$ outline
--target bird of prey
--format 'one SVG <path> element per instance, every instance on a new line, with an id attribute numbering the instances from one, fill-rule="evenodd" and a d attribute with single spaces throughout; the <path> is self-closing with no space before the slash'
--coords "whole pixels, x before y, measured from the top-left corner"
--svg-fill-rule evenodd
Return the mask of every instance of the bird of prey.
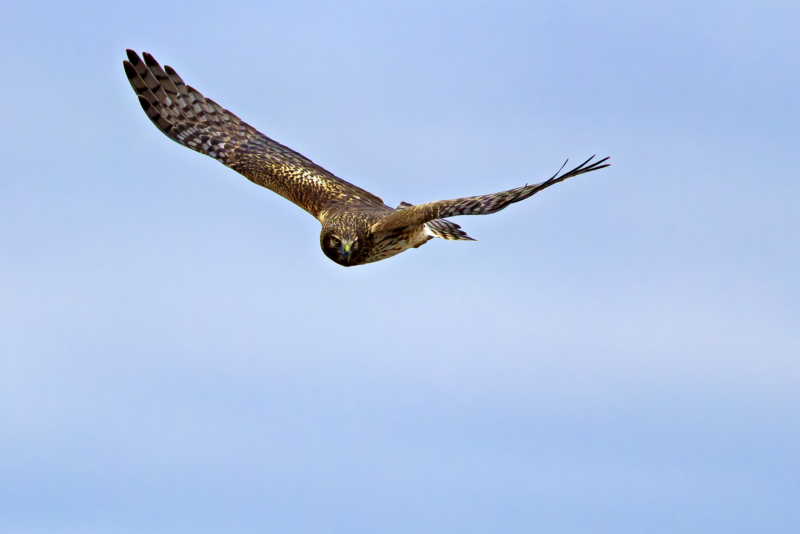
<path id="1" fill-rule="evenodd" d="M 143 53 L 143 61 L 133 50 L 127 50 L 127 60 L 123 61 L 124 70 L 143 110 L 159 130 L 175 142 L 216 159 L 255 183 L 273 191 L 301 207 L 321 222 L 320 245 L 325 255 L 337 264 L 348 267 L 384 260 L 411 248 L 417 248 L 434 237 L 450 240 L 472 240 L 459 226 L 445 218 L 460 215 L 483 215 L 498 212 L 513 203 L 519 202 L 552 185 L 568 178 L 609 166 L 604 159 L 590 163 L 594 156 L 568 172 L 561 174 L 564 166 L 551 178 L 543 182 L 497 193 L 414 205 L 404 202 L 394 209 L 384 204 L 381 198 L 337 177 L 300 154 L 271 139 L 190 86 L 169 66 L 161 67 L 151 54 Z"/>

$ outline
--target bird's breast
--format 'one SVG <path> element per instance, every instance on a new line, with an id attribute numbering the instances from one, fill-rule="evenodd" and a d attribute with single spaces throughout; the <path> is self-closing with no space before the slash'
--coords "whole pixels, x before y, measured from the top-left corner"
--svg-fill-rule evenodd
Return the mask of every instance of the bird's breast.
<path id="1" fill-rule="evenodd" d="M 425 243 L 433 237 L 426 233 L 424 224 L 415 226 L 402 228 L 380 233 L 373 236 L 371 249 L 368 255 L 362 263 L 367 263 L 379 261 L 386 259 L 412 248 L 417 248 Z"/>

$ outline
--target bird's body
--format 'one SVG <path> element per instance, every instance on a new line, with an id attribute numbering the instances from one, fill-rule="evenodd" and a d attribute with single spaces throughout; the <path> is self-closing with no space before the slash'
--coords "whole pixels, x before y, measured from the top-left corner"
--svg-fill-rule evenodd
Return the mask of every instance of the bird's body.
<path id="1" fill-rule="evenodd" d="M 487 214 L 499 211 L 512 203 L 518 202 L 553 184 L 573 176 L 606 167 L 606 158 L 590 165 L 591 158 L 578 167 L 562 175 L 557 174 L 547 181 L 494 194 L 413 205 L 404 202 L 394 209 L 388 206 L 377 196 L 337 177 L 298 153 L 274 141 L 189 86 L 169 67 L 162 68 L 151 55 L 144 53 L 144 62 L 135 52 L 128 50 L 128 61 L 123 62 L 126 74 L 148 117 L 164 134 L 180 144 L 216 159 L 254 182 L 286 198 L 305 210 L 321 222 L 320 244 L 326 256 L 340 265 L 351 266 L 383 260 L 409 249 L 418 247 L 434 237 L 451 240 L 472 240 L 458 225 L 445 219 L 450 216 Z"/>

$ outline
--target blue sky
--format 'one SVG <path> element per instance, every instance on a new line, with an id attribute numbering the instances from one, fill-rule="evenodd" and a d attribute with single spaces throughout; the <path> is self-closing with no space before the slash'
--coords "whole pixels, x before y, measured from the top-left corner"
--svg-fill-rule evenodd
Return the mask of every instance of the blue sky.
<path id="1" fill-rule="evenodd" d="M 800 250 L 800 176 L 795 163 L 800 137 L 799 5 L 795 2 L 231 2 L 123 2 L 5 3 L 0 25 L 4 67 L 0 236 L 0 531 L 12 533 L 383 532 L 639 533 L 644 532 L 796 532 L 800 524 Z M 161 135 L 144 116 L 121 68 L 125 48 L 148 51 L 190 83 L 270 136 L 394 205 L 494 192 L 546 179 L 565 161 L 610 155 L 613 167 L 567 181 L 496 215 L 455 219 L 478 243 L 434 241 L 387 261 L 346 270 L 329 261 L 318 248 L 319 223 L 287 201 Z"/>

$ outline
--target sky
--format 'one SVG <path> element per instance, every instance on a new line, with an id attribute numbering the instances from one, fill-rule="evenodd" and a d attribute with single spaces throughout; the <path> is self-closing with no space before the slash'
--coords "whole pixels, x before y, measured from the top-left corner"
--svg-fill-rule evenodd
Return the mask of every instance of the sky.
<path id="1" fill-rule="evenodd" d="M 269 532 L 292 533 L 618 533 L 797 532 L 800 527 L 800 173 L 795 166 L 800 137 L 799 3 L 787 1 L 626 1 L 191 2 L 2 2 L 0 34 L 3 62 L 0 194 L 0 532 L 12 534 Z M 544 180 L 568 160 L 611 156 L 612 167 L 566 181 L 492 216 L 455 218 L 477 242 L 434 241 L 386 261 L 347 269 L 330 262 L 319 249 L 319 222 L 283 198 L 161 135 L 142 112 L 121 68 L 126 48 L 150 52 L 191 84 L 266 134 L 393 205 L 496 192 Z"/>

